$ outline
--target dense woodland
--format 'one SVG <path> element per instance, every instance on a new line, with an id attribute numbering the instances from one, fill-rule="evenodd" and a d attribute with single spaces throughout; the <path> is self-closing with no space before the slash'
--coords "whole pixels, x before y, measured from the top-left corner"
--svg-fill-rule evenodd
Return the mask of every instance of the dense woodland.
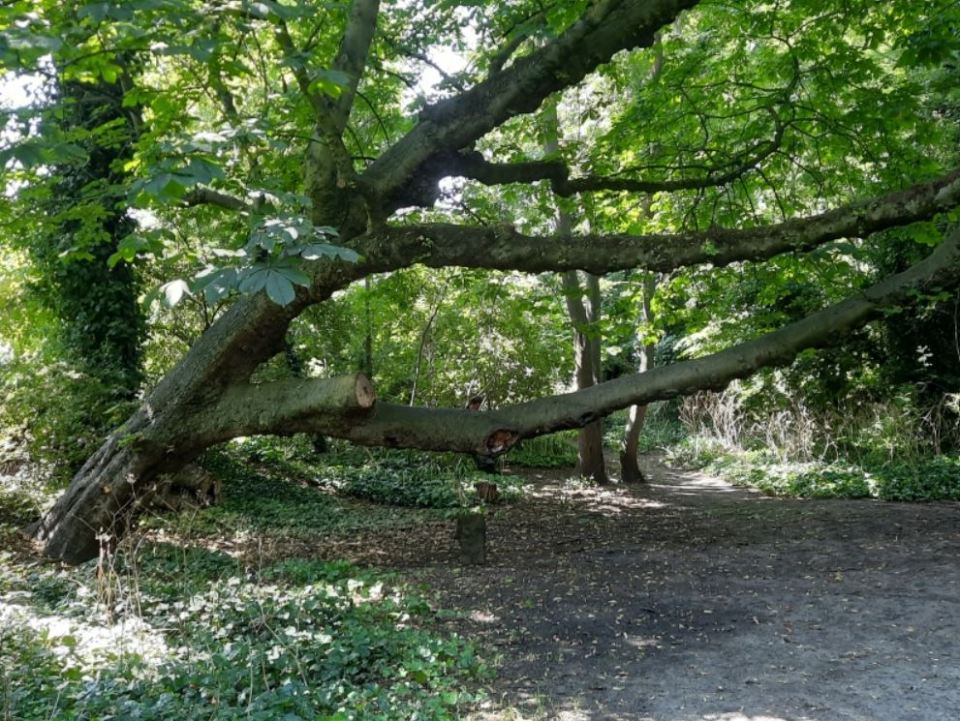
<path id="1" fill-rule="evenodd" d="M 0 595 L 32 600 L 0 605 L 0 719 L 261 719 L 458 718 L 481 705 L 492 665 L 467 641 L 434 628 L 432 605 L 395 578 L 339 560 L 335 538 L 434 525 L 449 536 L 457 525 L 465 561 L 483 561 L 485 519 L 530 496 L 531 468 L 547 469 L 575 488 L 645 485 L 644 457 L 706 472 L 776 497 L 960 501 L 960 85 L 960 8 L 954 2 L 609 0 L 474 2 L 259 0 L 0 1 L 3 192 L 0 203 Z"/>

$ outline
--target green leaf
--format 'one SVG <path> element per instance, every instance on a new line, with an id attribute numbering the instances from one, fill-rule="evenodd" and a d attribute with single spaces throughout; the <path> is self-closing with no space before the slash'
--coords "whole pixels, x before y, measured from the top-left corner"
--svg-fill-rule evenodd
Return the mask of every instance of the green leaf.
<path id="1" fill-rule="evenodd" d="M 290 282 L 305 287 L 309 287 L 311 283 L 309 276 L 297 268 L 290 266 L 277 266 L 272 270 L 284 277 Z"/>
<path id="2" fill-rule="evenodd" d="M 198 157 L 192 157 L 187 165 L 175 171 L 176 175 L 183 179 L 182 181 L 187 187 L 198 184 L 208 184 L 214 180 L 223 178 L 224 174 L 222 168 L 217 164 L 204 158 Z"/>
<path id="3" fill-rule="evenodd" d="M 158 202 L 163 203 L 180 200 L 189 188 L 199 184 L 209 184 L 214 180 L 224 178 L 224 173 L 218 164 L 204 158 L 194 156 L 184 166 L 175 166 L 168 160 L 157 165 L 157 172 L 151 177 L 133 184 L 131 191 L 132 198 L 142 194 Z"/>
<path id="4" fill-rule="evenodd" d="M 268 272 L 266 283 L 266 291 L 271 300 L 284 307 L 295 299 L 295 291 L 292 283 L 284 274 L 277 272 Z"/>
<path id="5" fill-rule="evenodd" d="M 0 48 L 4 47 L 16 51 L 33 51 L 45 54 L 57 52 L 62 46 L 62 41 L 58 38 L 14 29 L 0 32 Z"/>
<path id="6" fill-rule="evenodd" d="M 349 248 L 334 245 L 326 243 L 314 243 L 304 247 L 299 254 L 304 260 L 317 260 L 321 258 L 338 258 L 346 262 L 354 263 L 359 262 L 362 258 L 357 252 Z"/>
<path id="7" fill-rule="evenodd" d="M 909 234 L 915 241 L 921 244 L 932 247 L 936 246 L 942 241 L 943 237 L 941 232 L 933 222 L 924 222 L 916 223 L 909 228 Z"/>
<path id="8" fill-rule="evenodd" d="M 238 289 L 240 274 L 236 268 L 223 268 L 208 273 L 194 280 L 194 290 L 201 292 L 208 303 L 214 304 L 219 302 L 231 292 Z"/>
<path id="9" fill-rule="evenodd" d="M 246 294 L 252 294 L 258 292 L 264 288 L 268 278 L 268 271 L 262 266 L 257 266 L 253 268 L 241 272 L 238 285 L 239 292 Z"/>
<path id="10" fill-rule="evenodd" d="M 12 156 L 27 170 L 40 165 L 44 163 L 45 159 L 42 147 L 38 143 L 28 142 L 15 147 L 12 151 Z"/>
<path id="11" fill-rule="evenodd" d="M 324 69 L 317 72 L 309 87 L 312 92 L 318 91 L 323 93 L 332 97 L 337 97 L 342 93 L 343 89 L 350 85 L 351 79 L 349 75 L 341 71 L 329 69 Z"/>

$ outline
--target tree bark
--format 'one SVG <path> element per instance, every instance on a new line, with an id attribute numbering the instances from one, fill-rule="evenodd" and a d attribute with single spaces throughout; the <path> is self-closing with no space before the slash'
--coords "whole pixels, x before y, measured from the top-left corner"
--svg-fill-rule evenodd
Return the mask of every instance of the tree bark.
<path id="1" fill-rule="evenodd" d="M 533 272 L 560 271 L 578 269 L 597 274 L 637 268 L 661 272 L 704 263 L 720 266 L 744 260 L 761 261 L 783 253 L 808 251 L 832 241 L 847 238 L 863 238 L 880 231 L 931 218 L 960 204 L 960 168 L 939 178 L 866 200 L 857 201 L 820 214 L 755 228 L 735 229 L 718 228 L 702 231 L 642 235 L 620 234 L 601 234 L 538 236 L 520 233 L 510 225 L 490 226 L 467 226 L 437 223 L 402 226 L 383 226 L 371 231 L 368 242 L 408 248 L 418 255 L 418 261 L 432 267 L 452 265 Z"/>
<path id="2" fill-rule="evenodd" d="M 261 389 L 284 402 L 285 412 L 271 411 L 265 402 L 261 413 L 241 414 L 244 400 L 253 401 L 258 391 L 250 385 L 226 394 L 222 381 L 251 361 L 233 346 L 245 340 L 247 349 L 267 353 L 264 337 L 245 333 L 252 316 L 257 323 L 291 311 L 271 304 L 262 294 L 240 302 L 197 343 L 178 368 L 162 382 L 137 413 L 92 456 L 57 503 L 31 530 L 48 555 L 74 564 L 96 556 L 101 538 L 113 539 L 127 527 L 133 512 L 151 497 L 158 474 L 176 471 L 213 443 L 241 434 L 321 433 L 363 444 L 489 454 L 503 453 L 520 439 L 572 428 L 580 428 L 617 409 L 707 389 L 718 390 L 734 379 L 743 378 L 763 367 L 786 364 L 804 349 L 829 345 L 879 315 L 885 307 L 908 302 L 919 294 L 960 284 L 960 231 L 942 243 L 928 258 L 842 302 L 765 335 L 709 356 L 620 378 L 570 393 L 509 406 L 485 413 L 448 409 L 427 409 L 379 403 L 367 408 L 359 399 L 366 393 L 349 391 L 350 382 L 338 381 L 326 389 L 318 386 L 317 397 L 331 399 L 333 406 L 313 408 L 287 385 Z M 199 412 L 212 400 L 217 403 L 216 389 L 224 400 L 225 421 L 215 412 Z M 222 344 L 216 343 L 227 324 L 237 324 Z M 355 389 L 363 383 L 352 376 Z"/>
<path id="3" fill-rule="evenodd" d="M 594 302 L 584 303 L 584 292 L 577 271 L 568 271 L 562 275 L 565 300 L 573 331 L 575 367 L 575 386 L 580 390 L 591 387 L 599 381 L 599 357 L 600 339 L 596 336 L 595 321 L 599 307 L 599 298 L 593 298 Z M 578 434 L 578 458 L 577 471 L 582 476 L 590 478 L 596 483 L 601 485 L 608 482 L 603 453 L 603 438 L 602 419 L 598 419 L 585 425 Z M 588 294 L 590 293 L 590 277 L 596 289 L 596 295 L 600 296 L 597 278 L 587 274 Z"/>

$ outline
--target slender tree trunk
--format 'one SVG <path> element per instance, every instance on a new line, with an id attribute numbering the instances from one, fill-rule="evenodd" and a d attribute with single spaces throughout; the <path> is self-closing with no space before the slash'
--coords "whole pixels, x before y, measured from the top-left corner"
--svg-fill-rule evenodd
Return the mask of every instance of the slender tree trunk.
<path id="1" fill-rule="evenodd" d="M 579 391 L 597 384 L 600 339 L 595 334 L 591 314 L 599 314 L 599 303 L 585 303 L 583 286 L 576 271 L 563 273 L 563 287 L 568 313 L 573 327 L 576 387 Z M 581 428 L 578 437 L 578 471 L 581 475 L 593 479 L 598 485 L 608 482 L 603 455 L 603 437 L 602 420 L 598 419 Z M 591 296 L 590 284 L 596 285 L 595 301 L 599 295 L 598 278 L 587 275 L 587 296 Z"/>
<path id="2" fill-rule="evenodd" d="M 435 306 L 420 335 L 410 396 L 409 405 L 414 406 L 416 401 L 419 380 L 421 375 L 421 371 L 425 349 L 432 332 L 433 325 L 437 317 L 443 301 L 443 295 L 437 301 Z"/>
<path id="3" fill-rule="evenodd" d="M 638 443 L 647 413 L 647 404 L 630 406 L 624 432 L 624 439 L 620 454 L 621 478 L 624 483 L 643 482 L 645 479 L 638 465 Z M 642 302 L 640 318 L 640 330 L 647 336 L 650 326 L 655 320 L 651 307 L 652 297 L 656 289 L 656 276 L 651 273 L 646 273 L 643 281 Z M 641 341 L 639 345 L 639 372 L 643 374 L 654 367 L 654 344 Z"/>
<path id="4" fill-rule="evenodd" d="M 602 485 L 608 482 L 604 456 L 603 429 L 603 422 L 602 418 L 586 426 L 580 433 L 578 447 L 578 456 L 581 474 L 590 477 L 597 483 Z M 603 382 L 601 358 L 602 339 L 599 329 L 599 324 L 601 317 L 601 295 L 599 277 L 583 271 L 584 282 L 586 287 L 586 313 L 590 329 L 588 335 L 593 385 Z"/>
<path id="5" fill-rule="evenodd" d="M 364 319 L 365 327 L 363 357 L 363 370 L 369 378 L 373 378 L 373 321 L 370 297 L 372 285 L 369 276 L 364 279 Z"/>
<path id="6" fill-rule="evenodd" d="M 598 276 L 583 272 L 583 285 L 580 271 L 566 271 L 561 277 L 567 311 L 573 330 L 573 345 L 575 364 L 575 383 L 578 390 L 588 388 L 600 382 L 601 339 L 598 332 L 601 301 Z M 588 477 L 598 484 L 608 483 L 603 452 L 603 436 L 602 419 L 597 419 L 582 427 L 578 435 L 578 458 L 577 471 L 581 476 Z M 560 152 L 559 142 L 560 130 L 556 99 L 552 99 L 545 105 L 543 115 L 544 152 L 549 157 L 556 156 Z M 564 208 L 560 199 L 555 198 L 557 209 L 556 229 L 559 236 L 568 237 L 572 235 L 574 222 L 571 213 Z"/>

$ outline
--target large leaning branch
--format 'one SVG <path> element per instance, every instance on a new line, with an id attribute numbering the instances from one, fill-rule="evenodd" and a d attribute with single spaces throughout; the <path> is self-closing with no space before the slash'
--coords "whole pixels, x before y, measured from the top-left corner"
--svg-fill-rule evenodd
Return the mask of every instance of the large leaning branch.
<path id="1" fill-rule="evenodd" d="M 465 226 L 450 224 L 425 224 L 383 227 L 357 239 L 356 247 L 380 264 L 376 271 L 396 268 L 416 262 L 433 267 L 457 266 L 533 272 L 560 271 L 579 269 L 598 274 L 635 268 L 664 272 L 701 263 L 721 265 L 743 260 L 760 260 L 791 251 L 804 251 L 841 238 L 864 237 L 875 232 L 927 219 L 960 205 L 960 169 L 940 178 L 816 215 L 767 226 L 745 229 L 721 229 L 673 234 L 536 236 L 524 235 L 510 226 Z"/>
<path id="2" fill-rule="evenodd" d="M 850 298 L 758 338 L 705 357 L 626 376 L 571 393 L 536 400 L 484 413 L 450 409 L 426 409 L 380 403 L 362 419 L 305 414 L 281 427 L 261 425 L 246 429 L 251 433 L 318 432 L 362 444 L 492 454 L 506 451 L 519 439 L 585 425 L 616 410 L 632 405 L 649 403 L 705 389 L 719 389 L 762 368 L 787 364 L 804 350 L 828 345 L 878 316 L 887 308 L 907 301 L 916 294 L 960 285 L 960 234 L 958 230 L 929 256 L 904 272 L 888 278 Z"/>

